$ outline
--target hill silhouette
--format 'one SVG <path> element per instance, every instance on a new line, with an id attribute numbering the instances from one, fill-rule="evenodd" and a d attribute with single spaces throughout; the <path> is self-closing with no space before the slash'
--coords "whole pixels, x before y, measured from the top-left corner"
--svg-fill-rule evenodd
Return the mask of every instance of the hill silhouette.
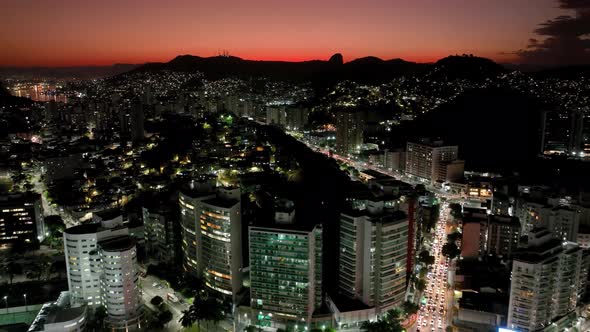
<path id="1" fill-rule="evenodd" d="M 463 93 L 453 100 L 438 107 L 415 120 L 406 124 L 396 135 L 399 141 L 429 137 L 439 137 L 447 142 L 458 144 L 460 157 L 466 160 L 466 169 L 475 170 L 493 170 L 502 171 L 528 167 L 536 158 L 540 150 L 540 141 L 539 137 L 543 107 L 540 103 L 514 90 L 495 88 L 469 90 Z"/>
<path id="2" fill-rule="evenodd" d="M 480 81 L 497 76 L 508 71 L 507 69 L 500 65 L 489 59 L 470 55 L 463 55 L 461 56 L 449 56 L 439 60 L 433 65 L 428 75 L 432 79 L 440 80 L 461 79 Z"/>
<path id="3" fill-rule="evenodd" d="M 372 81 L 380 81 L 404 74 L 420 72 L 426 68 L 425 64 L 420 64 L 399 59 L 389 60 L 384 60 L 374 57 L 361 58 L 347 63 L 342 63 L 342 55 L 336 53 L 328 61 L 320 60 L 314 60 L 298 62 L 245 60 L 237 57 L 227 56 L 202 57 L 190 55 L 181 55 L 166 63 L 149 63 L 134 70 L 132 72 L 167 70 L 186 72 L 199 71 L 204 73 L 207 78 L 214 79 L 230 76 L 245 78 L 256 76 L 263 76 L 275 79 L 289 81 L 308 81 L 326 84 L 343 80 Z"/>
<path id="4" fill-rule="evenodd" d="M 4 107 L 11 106 L 21 106 L 28 105 L 32 103 L 32 100 L 28 99 L 29 98 L 18 97 L 11 95 L 4 85 L 0 81 L 0 106 Z"/>

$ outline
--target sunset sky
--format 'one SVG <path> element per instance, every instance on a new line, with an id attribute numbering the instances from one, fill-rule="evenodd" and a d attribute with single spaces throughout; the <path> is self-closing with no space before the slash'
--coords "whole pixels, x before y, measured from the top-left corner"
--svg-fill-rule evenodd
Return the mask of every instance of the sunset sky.
<path id="1" fill-rule="evenodd" d="M 527 48 L 540 24 L 561 15 L 573 15 L 571 9 L 561 8 L 556 0 L 340 0 L 226 0 L 206 1 L 112 0 L 90 1 L 64 0 L 21 0 L 17 1 L 3 1 L 0 23 L 0 66 L 52 66 L 97 65 L 167 61 L 180 54 L 211 56 L 225 49 L 232 55 L 250 59 L 289 60 L 326 59 L 335 52 L 343 53 L 345 61 L 369 55 L 385 58 L 399 58 L 420 62 L 429 62 L 451 54 L 471 53 L 503 62 L 517 62 L 521 60 L 515 52 Z"/>

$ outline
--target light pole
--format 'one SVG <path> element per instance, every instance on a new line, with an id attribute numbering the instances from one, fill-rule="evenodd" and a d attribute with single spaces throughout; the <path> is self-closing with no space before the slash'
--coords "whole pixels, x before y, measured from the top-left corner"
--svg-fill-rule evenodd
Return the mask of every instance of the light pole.
<path id="1" fill-rule="evenodd" d="M 8 315 L 8 307 L 7 300 L 7 296 L 4 296 L 3 300 L 4 299 L 5 300 L 6 308 L 6 312 Z"/>
<path id="2" fill-rule="evenodd" d="M 25 311 L 29 311 L 27 309 L 27 295 L 25 294 L 23 294 L 25 302 Z"/>

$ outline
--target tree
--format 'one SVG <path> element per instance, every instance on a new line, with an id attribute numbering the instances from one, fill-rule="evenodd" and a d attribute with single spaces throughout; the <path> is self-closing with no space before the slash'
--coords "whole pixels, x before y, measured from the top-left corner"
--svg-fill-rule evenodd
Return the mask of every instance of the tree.
<path id="1" fill-rule="evenodd" d="M 462 235 L 461 233 L 456 231 L 456 232 L 451 233 L 447 235 L 447 242 L 454 243 L 458 240 L 461 239 Z"/>
<path id="2" fill-rule="evenodd" d="M 6 273 L 9 277 L 10 283 L 12 285 L 14 277 L 23 273 L 22 270 L 22 266 L 18 263 L 14 262 L 10 262 L 5 266 L 6 272 Z"/>
<path id="3" fill-rule="evenodd" d="M 425 250 L 419 253 L 418 260 L 423 263 L 427 265 L 431 265 L 434 263 L 435 259 L 435 257 L 430 255 L 430 253 L 426 250 Z"/>
<path id="4" fill-rule="evenodd" d="M 50 236 L 54 238 L 61 237 L 63 232 L 65 228 L 65 224 L 62 218 L 58 215 L 51 215 L 44 218 L 44 222 L 46 229 Z"/>
<path id="5" fill-rule="evenodd" d="M 65 261 L 61 260 L 60 260 L 53 262 L 50 269 L 51 273 L 57 273 L 60 277 L 61 278 L 62 273 L 66 271 L 66 266 Z"/>
<path id="6" fill-rule="evenodd" d="M 160 324 L 164 326 L 173 319 L 173 315 L 170 310 L 165 310 L 167 311 L 160 312 L 157 317 Z"/>
<path id="7" fill-rule="evenodd" d="M 376 321 L 372 322 L 366 321 L 361 326 L 361 330 L 369 332 L 400 332 L 404 330 L 400 323 L 401 319 L 401 313 L 398 309 L 393 309 L 388 311 L 385 315 L 381 317 Z"/>
<path id="8" fill-rule="evenodd" d="M 450 214 L 455 218 L 462 218 L 462 208 L 460 204 L 456 203 L 451 203 L 449 206 L 450 210 Z"/>
<path id="9" fill-rule="evenodd" d="M 42 254 L 38 256 L 36 261 L 39 263 L 39 266 L 41 270 L 41 278 L 44 274 L 48 280 L 49 279 L 51 271 L 51 267 L 53 262 L 52 258 L 46 254 Z"/>
<path id="10" fill-rule="evenodd" d="M 403 312 L 408 316 L 417 313 L 419 309 L 419 305 L 409 301 L 405 301 L 402 305 L 402 308 Z"/>
<path id="11" fill-rule="evenodd" d="M 103 306 L 99 306 L 101 307 L 96 308 L 94 315 L 94 319 L 96 323 L 97 326 L 102 327 L 104 322 L 104 320 L 107 316 L 106 308 Z M 98 329 L 101 330 L 103 329 Z"/>
<path id="12" fill-rule="evenodd" d="M 200 328 L 201 321 L 213 321 L 215 324 L 223 319 L 222 306 L 218 300 L 212 296 L 210 296 L 206 293 L 200 293 L 195 298 L 188 310 L 184 310 L 182 315 L 179 321 L 183 327 L 190 327 L 196 322 Z"/>
<path id="13" fill-rule="evenodd" d="M 42 276 L 42 270 L 41 263 L 37 261 L 33 261 L 29 266 L 28 270 L 26 273 L 26 277 L 29 279 L 35 279 L 40 280 Z"/>
<path id="14" fill-rule="evenodd" d="M 419 279 L 416 283 L 416 289 L 417 289 L 422 292 L 426 289 L 426 281 L 423 279 Z"/>
<path id="15" fill-rule="evenodd" d="M 150 301 L 151 304 L 157 307 L 161 305 L 164 301 L 162 297 L 158 296 L 154 296 Z"/>
<path id="16" fill-rule="evenodd" d="M 442 254 L 451 259 L 458 257 L 460 253 L 459 249 L 455 243 L 448 242 L 443 245 L 442 250 Z"/>
<path id="17" fill-rule="evenodd" d="M 26 244 L 22 239 L 19 238 L 14 241 L 11 247 L 11 254 L 16 255 L 20 255 L 24 254 L 27 250 L 28 248 Z"/>

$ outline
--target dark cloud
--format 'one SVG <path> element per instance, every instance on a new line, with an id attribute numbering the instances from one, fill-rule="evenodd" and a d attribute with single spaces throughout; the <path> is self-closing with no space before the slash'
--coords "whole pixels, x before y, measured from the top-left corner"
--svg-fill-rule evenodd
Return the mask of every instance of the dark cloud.
<path id="1" fill-rule="evenodd" d="M 584 9 L 582 8 L 590 9 L 590 1 L 586 0 L 559 0 L 559 7 L 565 9 Z"/>
<path id="2" fill-rule="evenodd" d="M 524 62 L 533 64 L 554 65 L 585 64 L 590 64 L 590 0 L 559 0 L 557 5 L 561 8 L 575 11 L 573 15 L 564 15 L 540 24 L 534 32 L 542 38 L 531 38 L 526 49 L 520 50 L 516 52 Z"/>

